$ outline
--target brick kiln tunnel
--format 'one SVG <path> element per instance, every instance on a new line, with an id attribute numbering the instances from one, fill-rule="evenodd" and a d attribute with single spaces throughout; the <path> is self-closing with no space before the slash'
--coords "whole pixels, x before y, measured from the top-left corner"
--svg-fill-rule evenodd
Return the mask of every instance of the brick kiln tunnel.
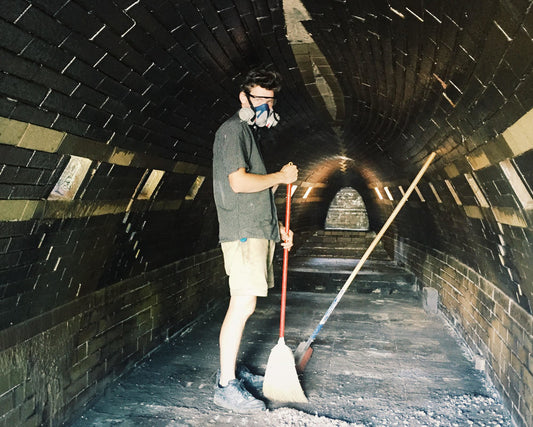
<path id="1" fill-rule="evenodd" d="M 6 0 L 0 8 L 0 424 L 55 425 L 68 419 L 134 363 L 227 297 L 211 183 L 212 144 L 217 127 L 238 109 L 237 83 L 250 66 L 263 65 L 280 72 L 285 82 L 275 107 L 283 120 L 263 137 L 264 160 L 271 172 L 292 160 L 300 171 L 293 199 L 292 226 L 300 242 L 323 231 L 329 206 L 340 189 L 351 188 L 361 195 L 371 231 L 379 231 L 429 154 L 436 151 L 436 158 L 381 242 L 388 257 L 416 277 L 417 286 L 438 289 L 441 310 L 457 325 L 473 352 L 486 361 L 485 369 L 518 425 L 532 425 L 533 351 L 532 339 L 533 257 L 533 3 L 529 0 L 439 1 L 330 0 Z M 275 193 L 280 218 L 284 210 L 284 194 Z"/>

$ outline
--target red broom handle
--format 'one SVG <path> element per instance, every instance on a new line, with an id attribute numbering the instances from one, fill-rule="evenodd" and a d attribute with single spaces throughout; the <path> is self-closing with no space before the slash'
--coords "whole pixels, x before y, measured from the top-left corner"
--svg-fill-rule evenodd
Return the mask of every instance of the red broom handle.
<path id="1" fill-rule="evenodd" d="M 284 338 L 285 326 L 285 316 L 286 302 L 287 286 L 288 264 L 288 254 L 289 250 L 286 248 L 284 248 L 283 258 L 282 277 L 281 301 L 280 324 L 280 338 Z M 288 183 L 287 188 L 286 206 L 285 213 L 285 229 L 286 233 L 289 233 L 290 227 L 290 218 L 291 198 L 292 194 L 291 193 L 292 185 Z"/>

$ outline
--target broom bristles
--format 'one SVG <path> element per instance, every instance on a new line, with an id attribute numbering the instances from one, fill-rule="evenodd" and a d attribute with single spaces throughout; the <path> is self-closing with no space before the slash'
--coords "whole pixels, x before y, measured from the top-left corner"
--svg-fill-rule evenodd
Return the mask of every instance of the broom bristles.
<path id="1" fill-rule="evenodd" d="M 294 353 L 296 369 L 298 373 L 303 373 L 304 370 L 307 364 L 310 359 L 314 349 L 310 346 L 306 347 L 307 343 L 302 341 L 298 346 Z"/>
<path id="2" fill-rule="evenodd" d="M 308 401 L 300 385 L 296 370 L 294 357 L 292 352 L 289 347 L 285 345 L 283 338 L 280 338 L 277 345 L 271 351 L 266 368 L 263 386 L 263 395 L 270 400 L 280 402 L 308 403 Z"/>

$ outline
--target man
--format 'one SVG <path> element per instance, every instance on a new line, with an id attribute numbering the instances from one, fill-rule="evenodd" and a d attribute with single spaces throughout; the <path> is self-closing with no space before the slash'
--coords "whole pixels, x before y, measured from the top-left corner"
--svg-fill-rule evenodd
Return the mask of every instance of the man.
<path id="1" fill-rule="evenodd" d="M 288 184 L 297 180 L 298 168 L 290 162 L 276 172 L 268 174 L 264 165 L 256 138 L 258 128 L 275 126 L 280 118 L 273 110 L 275 95 L 281 88 L 281 76 L 276 72 L 264 70 L 253 70 L 246 75 L 239 94 L 241 109 L 218 128 L 213 149 L 213 181 L 215 201 L 219 223 L 219 236 L 222 248 L 226 272 L 229 276 L 230 302 L 219 336 L 220 356 L 220 369 L 214 399 L 217 405 L 238 412 L 251 412 L 265 410 L 264 401 L 255 398 L 243 384 L 253 391 L 257 388 L 262 389 L 262 377 L 253 375 L 242 365 L 236 366 L 241 338 L 246 322 L 255 309 L 257 297 L 267 297 L 268 288 L 273 287 L 272 261 L 276 242 L 283 238 L 283 247 L 292 248 L 293 233 L 278 222 L 273 193 L 279 184 Z"/>

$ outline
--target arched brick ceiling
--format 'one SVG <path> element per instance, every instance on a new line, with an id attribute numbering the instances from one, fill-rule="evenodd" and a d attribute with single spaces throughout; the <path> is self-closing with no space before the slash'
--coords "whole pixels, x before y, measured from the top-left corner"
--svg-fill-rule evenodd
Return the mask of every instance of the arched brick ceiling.
<path id="1" fill-rule="evenodd" d="M 238 107 L 234 91 L 239 78 L 251 65 L 264 64 L 282 72 L 286 83 L 278 107 L 284 121 L 277 130 L 276 159 L 279 165 L 289 156 L 301 165 L 304 177 L 311 173 L 315 159 L 325 156 L 349 157 L 382 179 L 393 179 L 411 170 L 430 152 L 437 149 L 441 155 L 457 156 L 465 152 L 464 139 L 489 118 L 523 80 L 530 62 L 520 56 L 521 43 L 509 44 L 510 39 L 525 39 L 532 31 L 526 5 L 498 1 L 458 2 L 316 1 L 309 0 L 273 1 L 194 0 L 190 1 L 41 1 L 13 1 L 3 15 L 14 22 L 18 30 L 11 34 L 12 23 L 3 22 L 5 33 L 12 35 L 3 42 L 16 56 L 5 56 L 4 67 L 7 72 L 18 63 L 38 59 L 41 66 L 27 66 L 26 79 L 44 83 L 54 69 L 61 71 L 61 79 L 48 84 L 50 91 L 36 87 L 20 90 L 21 101 L 10 117 L 23 116 L 24 104 L 39 101 L 40 111 L 33 113 L 33 121 L 100 140 L 112 138 L 115 145 L 126 147 L 142 141 L 146 152 L 206 165 L 210 162 L 210 144 L 216 127 Z M 300 44 L 290 39 L 287 33 L 290 6 L 307 12 L 300 17 L 309 37 Z M 343 121 L 330 119 L 316 88 L 320 80 L 336 99 Z M 489 135 L 502 130 L 521 115 L 516 107 L 492 128 L 479 130 Z M 301 67 L 305 53 L 314 51 L 307 60 L 316 73 Z M 21 86 L 20 80 L 4 76 L 4 85 Z"/>
<path id="2" fill-rule="evenodd" d="M 296 214 L 314 226 L 319 225 L 335 192 L 344 185 L 353 185 L 370 204 L 371 221 L 382 223 L 378 213 L 387 211 L 373 197 L 369 188 L 388 185 L 398 196 L 400 184 L 405 188 L 430 152 L 437 151 L 437 157 L 426 176 L 442 199 L 454 201 L 448 190 L 454 185 L 468 208 L 446 205 L 447 216 L 457 218 L 449 224 L 461 236 L 474 229 L 472 242 L 454 240 L 441 220 L 441 205 L 424 207 L 423 216 L 432 227 L 433 247 L 450 252 L 477 270 L 486 267 L 488 278 L 508 283 L 507 292 L 523 297 L 515 286 L 530 274 L 519 244 L 512 243 L 515 257 L 498 257 L 496 248 L 504 226 L 511 226 L 509 243 L 519 234 L 530 235 L 527 185 L 531 186 L 526 116 L 533 106 L 532 58 L 533 10 L 528 0 L 439 1 L 325 0 L 35 0 L 10 0 L 0 6 L 0 117 L 65 133 L 66 139 L 48 150 L 61 155 L 76 154 L 101 162 L 113 160 L 117 166 L 102 165 L 84 197 L 113 193 L 91 187 L 111 177 L 127 182 L 132 193 L 142 172 L 129 170 L 130 166 L 209 174 L 212 143 L 217 127 L 239 108 L 236 91 L 239 79 L 251 66 L 262 65 L 281 71 L 285 83 L 276 107 L 282 118 L 280 125 L 267 134 L 263 143 L 266 161 L 272 171 L 291 160 L 299 165 L 302 188 L 315 186 L 313 203 L 301 203 Z M 52 182 L 37 188 L 4 187 L 3 198 L 46 199 Z M 157 197 L 170 199 L 186 189 L 195 177 L 167 177 Z M 490 207 L 479 206 L 464 176 L 474 171 Z M 522 177 L 524 200 L 508 184 L 508 173 Z M 48 169 L 57 175 L 64 167 L 66 160 L 52 155 Z M 469 259 L 472 243 L 487 250 L 482 259 Z M 209 230 L 217 228 L 214 215 L 202 219 Z M 113 157 L 123 152 L 137 161 L 128 164 Z M 499 163 L 512 157 L 514 163 L 503 172 Z M 508 129 L 521 119 L 517 133 Z M 428 184 L 421 189 L 434 199 Z M 169 183 L 182 182 L 179 192 Z M 151 223 L 139 217 L 138 224 Z"/>
<path id="3" fill-rule="evenodd" d="M 71 407 L 60 409 L 55 399 L 80 406 L 154 344 L 190 321 L 200 308 L 212 309 L 211 289 L 218 295 L 224 274 L 218 244 L 218 224 L 211 183 L 212 144 L 217 127 L 239 109 L 237 90 L 240 79 L 252 66 L 262 65 L 281 72 L 285 84 L 276 107 L 283 120 L 261 140 L 266 165 L 271 172 L 292 160 L 300 169 L 290 223 L 299 241 L 323 227 L 330 202 L 341 187 L 352 186 L 364 199 L 372 232 L 381 228 L 431 151 L 438 155 L 382 240 L 392 256 L 418 276 L 421 285 L 439 288 L 439 297 L 486 361 L 518 420 L 531 421 L 531 342 L 533 285 L 533 0 L 0 0 L 0 328 L 2 345 L 18 343 L 0 380 L 7 417 L 29 417 L 25 423 L 53 422 L 55 414 L 72 414 Z M 278 214 L 283 217 L 284 187 L 276 191 Z M 48 359 L 59 369 L 72 362 L 72 371 L 47 370 Z M 38 375 L 21 375 L 20 362 Z M 37 351 L 57 339 L 57 350 Z"/>
<path id="4" fill-rule="evenodd" d="M 299 4 L 307 10 L 309 19 L 301 22 L 324 56 L 339 82 L 347 114 L 342 124 L 341 144 L 346 155 L 360 164 L 369 163 L 382 179 L 391 179 L 402 174 L 430 152 L 436 149 L 441 156 L 457 156 L 469 149 L 462 143 L 479 124 L 491 118 L 526 76 L 530 60 L 517 58 L 519 47 L 509 43 L 512 39 L 523 38 L 523 48 L 531 48 L 531 41 L 526 39 L 532 30 L 523 10 L 511 2 L 415 2 L 302 0 Z M 499 119 L 497 126 L 485 131 L 494 134 L 511 124 Z"/>

